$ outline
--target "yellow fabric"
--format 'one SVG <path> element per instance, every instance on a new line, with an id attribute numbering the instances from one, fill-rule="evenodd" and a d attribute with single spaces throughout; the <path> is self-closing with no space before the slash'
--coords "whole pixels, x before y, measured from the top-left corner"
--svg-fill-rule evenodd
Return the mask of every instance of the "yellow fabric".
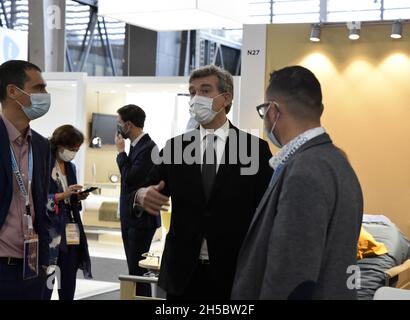
<path id="1" fill-rule="evenodd" d="M 358 242 L 357 255 L 357 259 L 359 260 L 369 256 L 381 255 L 387 253 L 387 249 L 384 244 L 376 241 L 373 236 L 362 227 L 361 230 Z"/>

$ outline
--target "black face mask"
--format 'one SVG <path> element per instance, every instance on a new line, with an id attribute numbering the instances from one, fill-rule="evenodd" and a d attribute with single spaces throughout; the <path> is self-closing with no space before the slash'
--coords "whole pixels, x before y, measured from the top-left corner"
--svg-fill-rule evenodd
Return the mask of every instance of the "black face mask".
<path id="1" fill-rule="evenodd" d="M 121 134 L 121 135 L 124 139 L 128 139 L 128 135 L 125 131 L 124 133 L 124 125 L 122 125 L 119 123 L 117 123 L 117 133 L 120 134 Z"/>

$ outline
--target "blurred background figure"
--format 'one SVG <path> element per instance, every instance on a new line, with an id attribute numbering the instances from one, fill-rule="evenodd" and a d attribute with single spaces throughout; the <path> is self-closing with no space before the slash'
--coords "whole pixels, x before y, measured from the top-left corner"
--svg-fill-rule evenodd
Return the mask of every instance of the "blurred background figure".
<path id="1" fill-rule="evenodd" d="M 120 219 L 123 242 L 127 260 L 129 274 L 141 276 L 147 271 L 138 266 L 139 261 L 143 259 L 142 254 L 148 252 L 154 235 L 156 230 L 161 224 L 160 217 L 153 216 L 143 211 L 138 216 L 133 212 L 131 202 L 129 199 L 133 191 L 141 187 L 143 183 L 154 164 L 151 157 L 152 150 L 157 147 L 155 143 L 148 134 L 143 132 L 144 124 L 146 116 L 144 110 L 135 105 L 127 105 L 117 110 L 118 116 L 118 133 L 115 139 L 118 153 L 117 158 L 118 167 L 121 173 Z M 137 288 L 136 295 L 150 296 L 152 291 L 149 284 L 140 284 Z M 125 151 L 125 139 L 130 139 L 131 145 L 128 155 Z"/>

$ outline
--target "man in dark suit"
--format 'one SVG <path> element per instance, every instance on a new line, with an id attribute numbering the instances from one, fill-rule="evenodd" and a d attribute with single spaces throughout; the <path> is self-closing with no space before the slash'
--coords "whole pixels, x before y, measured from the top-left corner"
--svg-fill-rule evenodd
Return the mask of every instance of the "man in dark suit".
<path id="1" fill-rule="evenodd" d="M 121 176 L 120 216 L 121 222 L 122 236 L 130 275 L 137 275 L 142 276 L 146 271 L 138 266 L 138 262 L 143 259 L 142 254 L 148 252 L 155 232 L 160 225 L 160 217 L 155 217 L 143 211 L 137 218 L 129 204 L 128 198 L 133 191 L 141 186 L 147 175 L 153 166 L 153 162 L 151 158 L 152 149 L 156 147 L 155 143 L 148 134 L 143 132 L 144 124 L 146 116 L 144 111 L 139 107 L 135 105 L 128 105 L 118 109 L 118 134 L 115 140 L 118 152 L 117 161 Z M 150 286 L 142 284 L 137 287 L 137 295 L 150 296 Z M 125 144 L 124 139 L 128 138 L 132 142 L 128 156 L 125 151 Z"/>
<path id="2" fill-rule="evenodd" d="M 323 110 L 321 86 L 314 74 L 305 68 L 294 66 L 272 72 L 266 94 L 267 102 L 257 107 L 259 114 L 263 119 L 269 138 L 280 150 L 270 161 L 275 173 L 257 210 L 239 255 L 237 270 L 232 295 L 232 299 L 355 299 L 356 295 L 354 281 L 350 281 L 349 277 L 357 277 L 350 274 L 356 264 L 357 243 L 362 220 L 363 202 L 361 188 L 354 171 L 343 153 L 335 146 L 321 124 L 320 120 Z"/>
<path id="3" fill-rule="evenodd" d="M 45 271 L 49 262 L 49 237 L 45 225 L 46 208 L 49 179 L 50 146 L 47 139 L 30 129 L 30 121 L 42 116 L 50 109 L 50 97 L 46 90 L 46 84 L 38 67 L 28 62 L 15 60 L 6 62 L 0 66 L 0 101 L 2 105 L 2 114 L 0 118 L 0 300 L 9 299 L 41 299 L 46 277 Z M 32 267 L 38 271 L 31 274 L 30 280 L 27 273 L 23 276 L 24 265 Z M 31 247 L 33 251 L 27 256 L 32 259 L 24 259 L 24 247 Z M 38 243 L 38 254 L 35 252 Z"/>
<path id="4" fill-rule="evenodd" d="M 198 125 L 192 130 L 167 142 L 158 159 L 158 163 L 151 172 L 145 188 L 139 189 L 135 194 L 136 210 L 140 210 L 140 206 L 150 213 L 156 216 L 171 196 L 172 206 L 170 229 L 166 239 L 159 276 L 159 286 L 166 291 L 168 299 L 229 299 L 231 291 L 236 263 L 237 255 L 256 208 L 267 186 L 272 173 L 268 163 L 271 154 L 267 142 L 234 127 L 226 117 L 232 105 L 233 93 L 233 80 L 231 75 L 224 70 L 215 66 L 207 66 L 196 70 L 191 74 L 189 82 L 191 95 L 190 110 L 192 118 Z"/>

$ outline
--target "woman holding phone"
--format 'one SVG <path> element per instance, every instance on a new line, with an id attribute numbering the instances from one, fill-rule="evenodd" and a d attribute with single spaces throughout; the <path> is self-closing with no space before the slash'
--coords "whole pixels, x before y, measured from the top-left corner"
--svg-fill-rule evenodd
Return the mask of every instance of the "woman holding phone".
<path id="1" fill-rule="evenodd" d="M 44 299 L 49 300 L 52 294 L 52 286 L 56 277 L 59 285 L 59 300 L 73 300 L 75 291 L 77 270 L 81 269 L 86 279 L 92 278 L 91 271 L 91 265 L 87 241 L 80 215 L 82 209 L 81 200 L 88 198 L 89 192 L 81 192 L 82 186 L 77 184 L 76 169 L 72 162 L 84 141 L 84 136 L 79 130 L 70 125 L 63 125 L 55 130 L 50 140 L 51 152 L 51 159 L 50 164 L 51 176 L 49 190 L 49 199 L 47 207 L 48 228 L 51 239 L 50 248 L 50 266 L 55 266 L 48 269 L 49 277 L 45 291 Z"/>

